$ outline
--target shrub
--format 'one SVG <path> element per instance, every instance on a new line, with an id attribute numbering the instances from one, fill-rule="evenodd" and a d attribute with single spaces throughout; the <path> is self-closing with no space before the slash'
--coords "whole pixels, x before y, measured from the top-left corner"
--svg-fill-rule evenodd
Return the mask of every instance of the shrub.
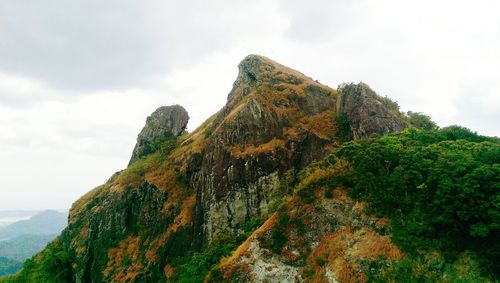
<path id="1" fill-rule="evenodd" d="M 209 138 L 211 136 L 213 131 L 211 127 L 206 128 L 203 132 L 203 136 L 206 138 Z"/>
<path id="2" fill-rule="evenodd" d="M 350 132 L 350 124 L 348 119 L 345 113 L 337 113 L 337 116 L 336 114 L 335 118 L 338 128 L 338 135 L 341 139 L 346 140 L 348 139 Z"/>
<path id="3" fill-rule="evenodd" d="M 431 117 L 422 113 L 418 112 L 416 112 L 408 111 L 406 115 L 408 121 L 411 125 L 420 129 L 429 130 L 434 130 L 438 128 L 435 122 L 433 121 L 432 121 Z"/>
<path id="4" fill-rule="evenodd" d="M 344 144 L 334 155 L 349 161 L 355 173 L 355 184 L 352 191 L 352 195 L 369 203 L 371 210 L 381 215 L 387 215 L 392 219 L 393 239 L 398 245 L 408 252 L 420 250 L 438 249 L 445 253 L 451 261 L 455 253 L 469 249 L 475 251 L 488 262 L 484 266 L 490 266 L 499 260 L 500 245 L 497 240 L 500 235 L 500 213 L 498 209 L 500 174 L 500 143 L 493 138 L 481 137 L 460 126 L 432 131 L 410 130 L 372 140 L 355 141 Z"/>
<path id="5" fill-rule="evenodd" d="M 316 259 L 316 264 L 322 267 L 328 262 L 324 259 L 319 257 Z"/>

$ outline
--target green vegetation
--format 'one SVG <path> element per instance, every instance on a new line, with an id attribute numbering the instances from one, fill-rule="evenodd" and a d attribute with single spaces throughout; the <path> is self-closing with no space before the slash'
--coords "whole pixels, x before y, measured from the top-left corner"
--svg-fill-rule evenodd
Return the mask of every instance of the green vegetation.
<path id="1" fill-rule="evenodd" d="M 338 135 L 341 139 L 345 140 L 349 137 L 350 131 L 350 124 L 348 119 L 345 113 L 337 113 L 335 119 L 338 126 Z"/>
<path id="2" fill-rule="evenodd" d="M 212 129 L 213 128 L 210 127 L 206 128 L 203 132 L 203 134 L 205 138 L 209 138 L 212 134 Z"/>
<path id="3" fill-rule="evenodd" d="M 494 266 L 500 261 L 500 210 L 500 140 L 477 135 L 466 128 L 454 126 L 439 130 L 428 130 L 408 129 L 401 133 L 384 136 L 379 138 L 354 141 L 345 144 L 321 162 L 312 165 L 302 172 L 301 180 L 311 179 L 311 175 L 318 174 L 318 168 L 324 171 L 345 159 L 352 167 L 353 175 L 351 181 L 342 180 L 341 184 L 352 188 L 351 192 L 352 196 L 367 202 L 371 212 L 381 216 L 388 216 L 391 220 L 393 231 L 393 241 L 410 256 L 406 259 L 395 263 L 387 278 L 398 282 L 419 280 L 418 274 L 405 268 L 422 260 L 421 252 L 439 251 L 443 256 L 444 266 L 454 262 L 468 250 L 473 254 L 470 261 L 480 263 L 482 274 L 492 277 L 498 276 L 499 269 Z M 322 178 L 313 178 L 315 184 L 327 185 L 332 188 L 340 184 L 337 179 L 327 174 Z M 402 275 L 411 276 L 412 280 L 398 276 Z"/>
<path id="4" fill-rule="evenodd" d="M 150 147 L 150 149 L 155 148 L 155 152 L 151 152 L 132 163 L 127 169 L 122 171 L 116 178 L 115 182 L 124 184 L 133 185 L 139 185 L 142 183 L 144 175 L 148 172 L 157 167 L 164 161 L 166 156 L 175 149 L 178 145 L 177 139 L 167 139 L 158 144 L 155 143 L 155 145 Z"/>
<path id="5" fill-rule="evenodd" d="M 223 257 L 226 257 L 250 236 L 253 231 L 262 225 L 263 219 L 255 218 L 248 221 L 243 228 L 243 233 L 236 235 L 229 233 L 219 233 L 220 236 L 208 247 L 200 252 L 196 252 L 189 256 L 175 260 L 171 263 L 175 266 L 178 266 L 175 275 L 171 278 L 172 282 L 204 282 L 205 278 L 210 271 L 215 275 L 217 275 L 217 265 Z"/>
<path id="6" fill-rule="evenodd" d="M 54 242 L 50 243 L 42 253 L 28 260 L 24 263 L 23 268 L 15 277 L 10 277 L 2 278 L 1 282 L 12 282 L 16 283 L 33 282 L 47 283 L 70 282 L 72 281 L 72 273 L 70 257 L 67 252 L 63 249 L 60 239 L 56 239 Z"/>
<path id="7" fill-rule="evenodd" d="M 165 133 L 164 135 L 155 139 L 147 145 L 147 146 L 141 156 L 145 156 L 159 151 L 165 153 L 169 153 L 175 145 L 176 138 L 170 133 Z"/>
<path id="8" fill-rule="evenodd" d="M 385 96 L 382 98 L 385 105 L 391 110 L 396 111 L 394 112 L 399 112 L 400 108 L 399 103 L 398 105 L 397 101 L 393 100 L 387 96 Z"/>
<path id="9" fill-rule="evenodd" d="M 272 230 L 271 233 L 272 244 L 271 242 L 271 248 L 276 254 L 280 254 L 282 250 L 282 249 L 288 240 L 287 236 L 286 235 L 286 231 L 285 231 L 289 222 L 289 216 L 285 213 L 280 211 L 277 224 Z"/>
<path id="10" fill-rule="evenodd" d="M 324 266 L 327 262 L 327 260 L 323 258 L 318 257 L 316 260 L 316 264 L 320 266 Z"/>
<path id="11" fill-rule="evenodd" d="M 417 112 L 408 111 L 406 115 L 408 123 L 413 126 L 420 129 L 427 130 L 434 130 L 438 128 L 435 122 L 434 123 L 430 117 L 430 116 Z"/>
<path id="12" fill-rule="evenodd" d="M 419 254 L 410 258 L 408 257 L 392 262 L 382 258 L 375 262 L 374 265 L 367 269 L 367 274 L 369 278 L 368 282 L 375 282 L 379 283 L 392 282 L 491 282 L 481 275 L 480 268 L 477 260 L 473 259 L 470 254 L 466 253 L 455 261 L 450 263 L 441 256 L 434 254 Z M 376 272 L 371 271 L 376 269 Z"/>

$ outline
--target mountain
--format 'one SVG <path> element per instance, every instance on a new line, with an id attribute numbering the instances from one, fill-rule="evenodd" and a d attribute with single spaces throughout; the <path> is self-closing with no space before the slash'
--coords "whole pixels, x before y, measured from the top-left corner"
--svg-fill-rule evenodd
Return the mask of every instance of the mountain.
<path id="1" fill-rule="evenodd" d="M 23 262 L 25 260 L 31 257 L 43 249 L 46 245 L 57 237 L 57 234 L 53 234 L 43 235 L 24 235 L 13 238 L 9 240 L 4 241 L 0 241 L 0 257 L 4 257 L 9 259 Z M 57 232 L 60 233 L 61 229 Z"/>
<path id="2" fill-rule="evenodd" d="M 461 282 L 494 281 L 498 271 L 500 214 L 498 210 L 500 165 L 500 141 L 496 138 L 483 137 L 458 126 L 439 129 L 428 116 L 420 113 L 400 113 L 397 103 L 375 93 L 367 84 L 343 84 L 335 90 L 298 72 L 262 56 L 250 55 L 240 63 L 238 75 L 224 107 L 192 133 L 184 132 L 189 116 L 180 105 L 161 107 L 150 116 L 138 137 L 129 166 L 75 202 L 70 211 L 68 228 L 38 255 L 25 262 L 23 270 L 16 276 L 2 279 L 6 282 L 383 282 Z"/>
<path id="3" fill-rule="evenodd" d="M 22 268 L 22 262 L 17 261 L 9 259 L 4 257 L 0 257 L 0 276 L 2 276 L 16 273 L 16 272 Z"/>
<path id="4" fill-rule="evenodd" d="M 7 211 L 0 211 L 0 227 L 4 227 L 20 220 L 24 220 L 28 219 L 36 214 L 40 212 L 41 211 L 21 211 L 9 210 Z"/>
<path id="5" fill-rule="evenodd" d="M 64 229 L 67 224 L 67 215 L 63 213 L 53 210 L 47 210 L 39 213 L 26 220 L 18 221 L 4 227 L 0 227 L 0 239 L 7 239 L 17 237 L 23 235 L 51 235 L 60 233 Z"/>
<path id="6" fill-rule="evenodd" d="M 64 229 L 67 224 L 67 214 L 52 210 L 40 211 L 42 212 L 22 211 L 3 212 L 3 215 L 12 219 L 19 217 L 25 217 L 32 215 L 29 219 L 17 221 L 6 226 L 0 228 L 0 258 L 4 260 L 0 267 L 0 274 L 7 275 L 16 273 L 22 266 L 23 261 L 30 258 L 37 253 L 44 249 L 47 244 L 56 238 L 57 235 Z"/>

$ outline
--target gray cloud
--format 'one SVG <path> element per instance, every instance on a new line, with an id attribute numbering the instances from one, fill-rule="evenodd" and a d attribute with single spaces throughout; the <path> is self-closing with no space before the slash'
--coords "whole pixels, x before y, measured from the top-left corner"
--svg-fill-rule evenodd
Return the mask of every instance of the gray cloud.
<path id="1" fill-rule="evenodd" d="M 224 33 L 223 25 L 217 26 L 217 10 L 221 5 L 208 6 L 202 1 L 114 1 L 83 0 L 73 1 L 51 0 L 43 1 L 17 0 L 0 2 L 0 72 L 12 73 L 41 79 L 54 87 L 84 90 L 135 87 L 144 84 L 169 71 L 175 66 L 192 64 L 210 52 L 223 49 L 227 44 L 228 34 Z M 207 12 L 212 17 L 207 20 Z"/>

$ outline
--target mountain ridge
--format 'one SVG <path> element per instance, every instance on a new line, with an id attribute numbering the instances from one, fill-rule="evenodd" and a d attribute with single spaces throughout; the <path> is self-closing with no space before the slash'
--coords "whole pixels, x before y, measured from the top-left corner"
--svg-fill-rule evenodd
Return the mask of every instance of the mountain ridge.
<path id="1" fill-rule="evenodd" d="M 379 96 L 365 84 L 350 84 L 333 89 L 263 56 L 249 55 L 238 65 L 238 74 L 224 107 L 191 133 L 179 132 L 153 143 L 153 147 L 122 171 L 115 174 L 104 184 L 89 192 L 74 203 L 70 212 L 68 228 L 40 254 L 28 261 L 23 271 L 11 280 L 55 280 L 75 282 L 186 282 L 259 281 L 266 280 L 319 282 L 323 281 L 362 282 L 374 276 L 370 268 L 390 275 L 385 266 L 395 267 L 409 255 L 393 242 L 391 221 L 386 216 L 374 216 L 366 208 L 369 200 L 375 203 L 379 199 L 355 199 L 350 191 L 359 191 L 358 182 L 366 175 L 357 175 L 361 168 L 348 149 L 352 147 L 362 149 L 374 143 L 377 150 L 390 143 L 386 151 L 405 148 L 393 140 L 419 138 L 426 133 L 415 129 L 416 125 L 427 125 L 437 138 L 426 138 L 426 142 L 453 140 L 445 130 L 438 132 L 430 117 L 416 113 L 409 117 L 400 113 L 396 103 Z M 382 159 L 381 171 L 369 172 L 374 176 L 383 176 L 374 184 L 383 183 L 398 163 L 391 152 L 391 158 Z M 447 132 L 482 144 L 486 139 L 460 129 L 452 129 Z M 495 139 L 479 149 L 487 151 L 495 148 Z M 472 231 L 491 237 L 482 227 L 474 226 Z M 178 124 L 185 127 L 187 112 Z M 384 154 L 378 153 L 364 158 L 377 158 Z M 388 262 L 380 265 L 380 256 Z M 46 264 L 58 261 L 57 267 Z M 496 159 L 483 159 L 486 163 Z"/>

